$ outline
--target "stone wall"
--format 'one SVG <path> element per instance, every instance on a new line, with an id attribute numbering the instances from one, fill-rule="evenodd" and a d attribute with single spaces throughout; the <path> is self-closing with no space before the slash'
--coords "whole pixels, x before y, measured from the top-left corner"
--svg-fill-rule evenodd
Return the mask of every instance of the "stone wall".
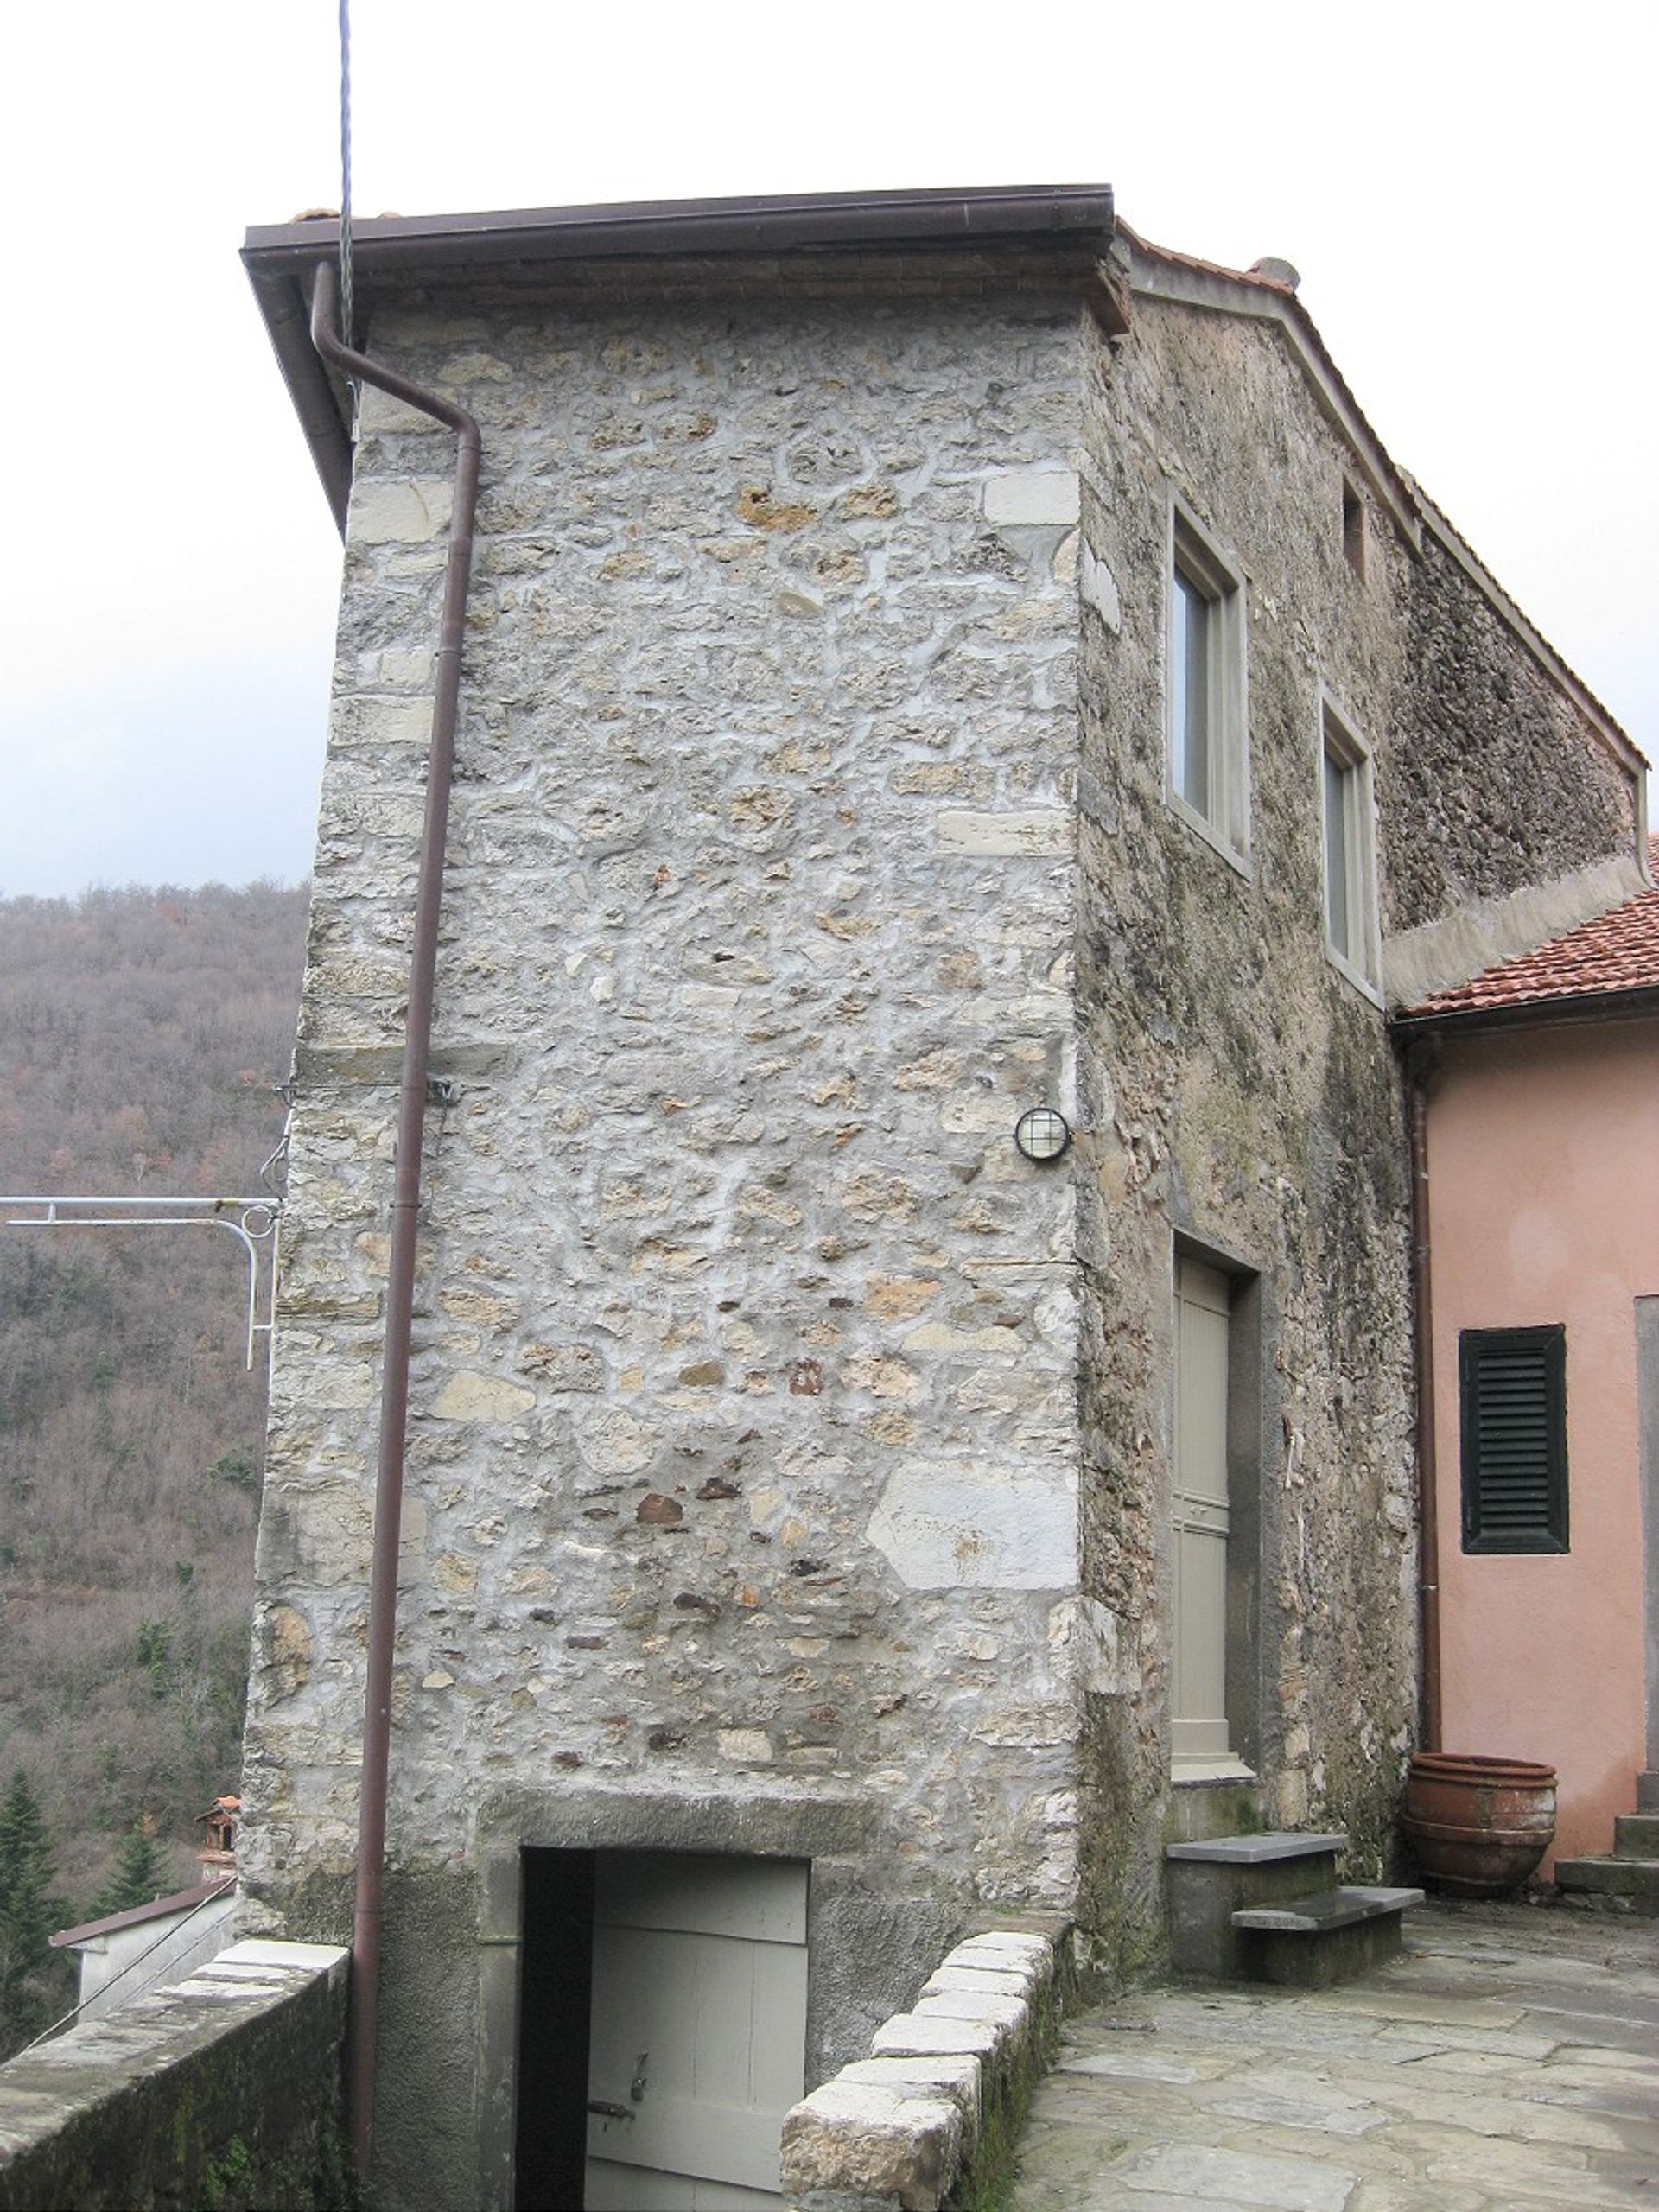
<path id="1" fill-rule="evenodd" d="M 1090 1853 L 1078 1918 L 1119 1972 L 1158 1953 L 1162 1842 L 1196 1815 L 1169 1802 L 1172 1271 L 1182 1250 L 1234 1274 L 1233 1460 L 1234 1513 L 1256 1556 L 1230 1630 L 1244 1661 L 1229 1688 L 1236 1741 L 1261 1779 L 1260 1816 L 1270 1825 L 1346 1827 L 1357 1870 L 1379 1874 L 1389 1852 L 1395 1782 L 1414 1722 L 1414 1400 L 1409 1332 L 1408 1198 L 1402 1096 L 1380 1007 L 1326 954 L 1320 780 L 1322 702 L 1331 702 L 1372 751 L 1382 927 L 1433 921 L 1472 893 L 1550 880 L 1630 849 L 1637 787 L 1607 742 L 1431 533 L 1420 552 L 1368 494 L 1362 563 L 1344 548 L 1344 498 L 1364 480 L 1275 324 L 1145 299 L 1122 347 L 1087 336 L 1083 617 L 1080 995 L 1086 1165 L 1079 1239 L 1085 1266 L 1084 1575 L 1115 1665 L 1090 1691 L 1085 1822 Z M 1165 796 L 1163 652 L 1171 503 L 1178 498 L 1239 572 L 1248 643 L 1249 849 L 1236 864 L 1183 819 Z"/>
<path id="2" fill-rule="evenodd" d="M 1417 668 L 1436 591 L 1470 592 L 1370 505 L 1363 575 L 1343 553 L 1344 446 L 1275 327 L 1148 300 L 1114 353 L 1068 283 L 1007 259 L 825 280 L 761 271 L 703 298 L 683 272 L 563 283 L 556 308 L 499 283 L 446 308 L 381 300 L 373 346 L 479 414 L 485 467 L 446 894 L 415 1346 L 391 1798 L 383 2157 L 398 2201 L 494 2201 L 511 2091 L 519 1847 L 777 1851 L 814 1861 L 812 2079 L 843 2063 L 978 1908 L 1076 1910 L 1096 1960 L 1127 1973 L 1162 1953 L 1161 1842 L 1175 1825 L 1168 1749 L 1172 1275 L 1179 1249 L 1235 1273 L 1237 1502 L 1251 1556 L 1233 1640 L 1239 1732 L 1271 1821 L 1344 1823 L 1375 1869 L 1412 1724 L 1414 1621 L 1405 1125 L 1380 1002 L 1326 957 L 1319 806 L 1323 699 L 1373 747 L 1384 918 L 1416 926 L 1477 886 L 1543 878 L 1618 848 L 1631 792 L 1504 625 L 1458 607 L 1484 659 L 1465 721 L 1484 720 L 1500 681 L 1542 703 L 1516 744 L 1559 753 L 1573 807 L 1510 777 L 1504 813 L 1475 810 L 1420 767 L 1456 687 Z M 449 466 L 448 436 L 370 394 L 357 463 L 302 1030 L 245 1790 L 244 1885 L 266 1923 L 308 1934 L 341 1929 L 352 1860 L 391 1135 Z M 1165 799 L 1163 632 L 1173 492 L 1239 569 L 1249 643 L 1250 839 L 1236 866 Z M 1061 1167 L 1029 1166 L 1009 1141 L 1020 1110 L 1061 1106 L 1080 1138 Z"/>
<path id="3" fill-rule="evenodd" d="M 832 1807 L 852 1793 L 872 1812 L 836 1908 L 864 1986 L 817 2058 L 833 2067 L 900 2004 L 975 1904 L 1066 1905 L 1076 1886 L 1077 1351 L 1071 1178 L 1022 1163 L 1009 1136 L 1024 1106 L 1072 1101 L 1077 298 L 986 295 L 846 308 L 800 300 L 464 319 L 385 311 L 373 342 L 411 375 L 463 392 L 482 421 L 485 469 L 439 975 L 435 1070 L 458 1094 L 432 1121 L 414 1370 L 390 1846 L 404 1910 L 431 1918 L 416 1951 L 465 1943 L 475 1813 L 508 1795 L 531 1838 L 635 1791 L 644 1828 L 663 1801 Z M 352 1853 L 391 1118 L 449 444 L 411 414 L 369 398 L 354 491 L 301 1041 L 245 1793 L 244 1884 L 276 1926 L 336 1927 Z M 433 2085 L 429 2116 L 469 2089 Z"/>
<path id="4" fill-rule="evenodd" d="M 219 2212 L 257 2207 L 337 2209 L 350 2199 L 340 2132 L 340 2057 L 346 2002 L 346 1955 L 342 1950 L 288 1943 L 239 1942 L 180 1983 L 120 2008 L 105 2019 L 79 2026 L 0 2067 L 0 2207 L 6 2212 L 150 2212 L 150 2208 L 211 2206 Z"/>
<path id="5" fill-rule="evenodd" d="M 1382 1012 L 1326 957 L 1321 864 L 1319 709 L 1322 685 L 1375 746 L 1385 745 L 1406 652 L 1397 609 L 1410 557 L 1375 512 L 1367 582 L 1354 575 L 1341 550 L 1342 452 L 1272 327 L 1145 302 L 1121 359 L 1094 346 L 1088 388 L 1084 544 L 1114 582 L 1109 619 L 1084 607 L 1082 1002 L 1085 1024 L 1084 1116 L 1092 1132 L 1083 1238 L 1088 1265 L 1084 1547 L 1086 1586 L 1109 1618 L 1119 1675 L 1090 1700 L 1090 1887 L 1079 1917 L 1120 1972 L 1159 1950 L 1161 1847 L 1169 1833 L 1170 1512 L 1173 1266 L 1178 1248 L 1237 1272 L 1234 1331 L 1247 1332 L 1255 1403 L 1235 1405 L 1251 1431 L 1234 1449 L 1234 1507 L 1259 1519 L 1259 1561 L 1233 1718 L 1236 1745 L 1263 1781 L 1260 1815 L 1270 1825 L 1348 1824 L 1363 1864 L 1385 1851 L 1395 1769 L 1408 1742 L 1413 1707 L 1411 1392 L 1404 1122 Z M 1248 640 L 1250 836 L 1248 861 L 1236 866 L 1166 800 L 1162 648 L 1171 494 L 1178 493 L 1241 573 Z"/>

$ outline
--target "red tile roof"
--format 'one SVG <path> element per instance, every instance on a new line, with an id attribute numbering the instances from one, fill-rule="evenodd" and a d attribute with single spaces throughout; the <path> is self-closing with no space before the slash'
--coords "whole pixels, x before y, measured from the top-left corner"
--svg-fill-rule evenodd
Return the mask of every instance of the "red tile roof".
<path id="1" fill-rule="evenodd" d="M 1531 951 L 1491 967 L 1465 983 L 1433 995 L 1399 1017 L 1407 1020 L 1545 1006 L 1555 1001 L 1586 1000 L 1606 995 L 1659 989 L 1659 889 L 1645 889 L 1605 913 Z M 1648 839 L 1649 872 L 1659 878 L 1659 835 Z"/>

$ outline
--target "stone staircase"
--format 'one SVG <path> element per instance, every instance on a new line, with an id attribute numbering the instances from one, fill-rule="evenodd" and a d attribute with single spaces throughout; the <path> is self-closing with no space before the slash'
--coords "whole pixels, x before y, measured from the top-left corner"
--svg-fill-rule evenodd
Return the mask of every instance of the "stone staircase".
<path id="1" fill-rule="evenodd" d="M 1567 1903 L 1659 1918 L 1659 1770 L 1637 1775 L 1637 1811 L 1615 1817 L 1615 1847 L 1611 1854 L 1555 1860 L 1553 1875 Z"/>
<path id="2" fill-rule="evenodd" d="M 1338 1884 L 1336 1866 L 1349 1840 L 1344 1834 L 1268 1833 L 1217 1837 L 1166 1846 L 1173 1963 L 1179 1974 L 1207 1980 L 1266 1981 L 1300 1987 L 1323 1987 L 1357 1976 L 1399 1953 L 1402 1913 L 1424 1900 L 1421 1889 Z"/>

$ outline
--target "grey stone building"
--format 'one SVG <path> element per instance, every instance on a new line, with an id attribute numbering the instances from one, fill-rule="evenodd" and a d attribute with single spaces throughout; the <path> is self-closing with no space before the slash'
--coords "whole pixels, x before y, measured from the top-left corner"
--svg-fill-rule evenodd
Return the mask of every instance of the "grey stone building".
<path id="1" fill-rule="evenodd" d="M 589 1986 L 685 1974 L 696 1937 L 661 1899 L 693 1875 L 727 1935 L 756 1930 L 756 2047 L 801 2043 L 808 2084 L 849 2056 L 976 1914 L 1065 1914 L 1087 1958 L 1126 1974 L 1160 1958 L 1164 1842 L 1240 1819 L 1346 1827 L 1359 1866 L 1380 1872 L 1415 1708 L 1416 1567 L 1406 1101 L 1383 1012 L 1594 912 L 1640 880 L 1641 758 L 1376 440 L 1278 263 L 1239 275 L 1142 245 L 1098 191 L 1056 190 L 372 222 L 357 231 L 355 302 L 366 350 L 477 417 L 483 461 L 444 884 L 416 1301 L 392 1713 L 376 2173 L 389 2202 L 522 2202 L 588 2040 Z M 441 424 L 371 390 L 358 422 L 303 333 L 328 226 L 255 231 L 245 257 L 346 534 L 339 650 L 300 1039 L 247 1751 L 243 1879 L 268 1929 L 342 1938 L 356 1859 L 369 1566 L 394 1121 L 454 442 Z M 1013 1140 L 1028 1109 L 1064 1115 L 1070 1148 L 1033 1160 Z"/>

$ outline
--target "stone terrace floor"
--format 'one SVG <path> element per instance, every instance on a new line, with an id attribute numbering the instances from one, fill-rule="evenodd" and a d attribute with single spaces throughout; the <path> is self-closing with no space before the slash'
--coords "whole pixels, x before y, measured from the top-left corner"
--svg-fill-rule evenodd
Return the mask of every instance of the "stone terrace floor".
<path id="1" fill-rule="evenodd" d="M 1251 1986 L 1170 1988 L 1137 1993 L 1073 2018 L 1053 2072 L 1038 2090 L 1020 2145 L 1013 2212 L 1522 2212 L 1659 2205 L 1659 1927 L 1651 1922 L 1518 1905 L 1432 1904 L 1408 1916 L 1403 1955 L 1361 1981 L 1317 1993 Z"/>

